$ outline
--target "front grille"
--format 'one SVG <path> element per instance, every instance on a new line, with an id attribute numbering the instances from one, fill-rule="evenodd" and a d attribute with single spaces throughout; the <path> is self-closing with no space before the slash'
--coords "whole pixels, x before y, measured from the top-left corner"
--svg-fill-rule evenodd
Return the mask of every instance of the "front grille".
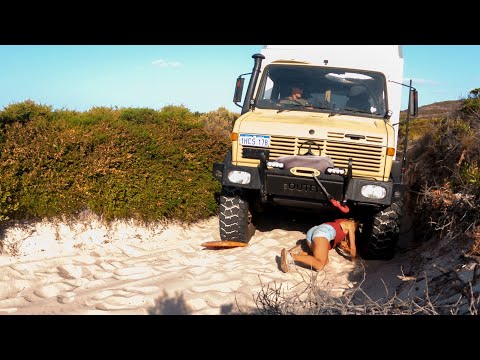
<path id="1" fill-rule="evenodd" d="M 337 167 L 346 168 L 348 165 L 348 160 L 350 156 L 352 158 L 353 168 L 357 170 L 361 170 L 375 173 L 376 174 L 380 171 L 381 165 L 381 157 L 382 147 L 378 146 L 364 145 L 344 143 L 329 141 L 323 154 L 321 154 L 330 156 Z"/>
<path id="2" fill-rule="evenodd" d="M 336 139 L 343 140 L 344 138 L 348 138 L 351 136 L 347 136 L 347 134 L 336 132 L 328 132 L 327 135 L 328 139 Z M 383 140 L 383 138 L 382 137 L 372 136 L 367 136 L 365 137 L 364 137 L 366 142 L 369 143 L 382 144 Z M 363 135 L 358 135 L 361 136 Z"/>
<path id="3" fill-rule="evenodd" d="M 270 144 L 270 155 L 269 159 L 274 160 L 280 156 L 305 154 L 310 148 L 313 154 L 319 156 L 321 155 L 321 152 L 324 146 L 324 142 L 321 140 L 313 140 L 316 145 L 309 146 L 308 142 L 312 141 L 312 139 L 304 138 L 283 137 L 277 136 L 272 136 Z"/>
<path id="4" fill-rule="evenodd" d="M 383 141 L 383 138 L 382 137 L 366 136 L 366 141 L 369 142 L 376 143 L 380 143 L 380 145 Z"/>
<path id="5" fill-rule="evenodd" d="M 269 161 L 272 161 L 281 156 L 290 155 L 302 155 L 309 150 L 308 142 L 313 140 L 317 144 L 310 147 L 313 154 L 321 156 L 330 156 L 337 167 L 346 168 L 348 165 L 348 160 L 351 156 L 354 170 L 354 175 L 378 177 L 384 175 L 381 173 L 382 167 L 382 155 L 383 147 L 379 145 L 373 145 L 361 143 L 341 142 L 337 140 L 320 140 L 304 138 L 299 138 L 279 136 L 271 136 L 270 151 Z"/>

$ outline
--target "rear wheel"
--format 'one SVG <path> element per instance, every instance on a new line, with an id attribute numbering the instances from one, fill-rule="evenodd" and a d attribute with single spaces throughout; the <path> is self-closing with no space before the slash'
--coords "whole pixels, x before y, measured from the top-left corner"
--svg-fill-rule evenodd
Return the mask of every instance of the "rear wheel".
<path id="1" fill-rule="evenodd" d="M 403 201 L 401 200 L 394 203 L 389 207 L 380 211 L 374 215 L 372 220 L 368 227 L 368 231 L 364 235 L 364 244 L 362 247 L 362 258 L 369 259 L 388 260 L 394 257 L 395 247 L 399 237 L 400 222 L 403 211 Z"/>
<path id="2" fill-rule="evenodd" d="M 221 240 L 238 241 L 248 243 L 255 230 L 252 221 L 252 215 L 248 201 L 245 193 L 242 189 L 223 186 L 220 198 L 220 213 L 219 217 L 220 233 Z"/>

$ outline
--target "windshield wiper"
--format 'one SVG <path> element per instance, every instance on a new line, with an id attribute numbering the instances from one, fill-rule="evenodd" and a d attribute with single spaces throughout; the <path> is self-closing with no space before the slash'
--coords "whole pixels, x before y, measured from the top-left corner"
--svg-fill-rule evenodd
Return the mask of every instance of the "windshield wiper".
<path id="1" fill-rule="evenodd" d="M 298 104 L 291 104 L 290 107 L 296 107 L 294 108 L 300 107 L 310 109 L 319 109 L 326 110 L 329 108 L 322 106 L 316 106 L 309 104 L 304 105 Z M 292 109 L 288 108 L 284 108 L 286 109 L 281 109 L 277 111 L 277 113 L 285 111 L 289 111 Z"/>
<path id="2" fill-rule="evenodd" d="M 276 112 L 279 113 L 285 111 L 289 111 L 293 109 L 291 108 L 296 108 L 301 107 L 303 108 L 307 106 L 300 104 L 288 104 L 286 108 L 280 109 Z"/>
<path id="3" fill-rule="evenodd" d="M 369 111 L 366 111 L 354 108 L 345 108 L 342 110 L 346 111 L 360 113 L 372 115 L 381 115 L 378 113 L 373 113 Z"/>
<path id="4" fill-rule="evenodd" d="M 329 108 L 323 106 L 319 106 L 307 105 L 307 107 L 315 109 L 325 109 L 325 110 Z"/>
<path id="5" fill-rule="evenodd" d="M 329 117 L 341 114 L 345 114 L 348 112 L 352 113 L 356 113 L 372 115 L 382 115 L 379 113 L 370 113 L 372 112 L 357 109 L 349 108 L 344 108 L 344 109 L 333 111 L 329 114 Z"/>
<path id="6" fill-rule="evenodd" d="M 330 111 L 329 117 L 330 117 L 341 114 L 344 112 L 341 110 L 336 110 L 330 109 L 331 113 Z"/>

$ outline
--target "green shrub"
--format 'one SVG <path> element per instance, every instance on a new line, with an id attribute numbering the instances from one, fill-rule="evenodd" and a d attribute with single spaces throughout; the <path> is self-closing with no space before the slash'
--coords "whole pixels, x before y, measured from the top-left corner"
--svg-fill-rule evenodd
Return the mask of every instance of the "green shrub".
<path id="1" fill-rule="evenodd" d="M 87 121 L 92 124 L 95 123 L 105 122 L 117 120 L 119 117 L 119 111 L 109 107 L 94 107 L 85 113 L 85 117 L 88 119 Z"/>
<path id="2" fill-rule="evenodd" d="M 1 184 L 3 185 L 0 185 L 0 221 L 8 220 L 10 218 L 10 214 L 11 214 L 17 210 L 19 205 L 15 200 L 13 197 L 13 192 L 8 189 L 9 188 L 4 188 L 5 184 Z"/>
<path id="3" fill-rule="evenodd" d="M 478 111 L 480 102 L 480 88 L 471 91 L 469 97 L 462 102 L 459 110 L 443 118 L 427 120 L 417 119 L 411 122 L 410 131 L 414 134 L 413 141 L 414 145 L 409 151 L 408 157 L 413 165 L 409 168 L 411 180 L 410 186 L 416 191 L 429 186 L 441 187 L 448 186 L 452 192 L 462 192 L 470 194 L 480 194 L 478 183 L 478 173 L 480 154 L 480 146 L 478 140 L 480 132 L 480 112 Z M 403 134 L 404 126 L 401 126 L 399 136 Z"/>
<path id="4" fill-rule="evenodd" d="M 182 105 L 179 106 L 170 105 L 163 107 L 159 113 L 159 119 L 163 122 L 178 122 L 187 121 L 194 117 L 195 117 L 188 108 Z"/>
<path id="5" fill-rule="evenodd" d="M 222 160 L 230 143 L 228 139 L 220 138 L 218 133 L 207 128 L 204 114 L 193 114 L 184 107 L 169 106 L 159 112 L 149 109 L 116 109 L 97 107 L 85 112 L 80 112 L 63 109 L 53 112 L 50 120 L 40 117 L 33 117 L 27 124 L 13 123 L 5 126 L 5 136 L 0 155 L 0 170 L 2 174 L 0 200 L 5 193 L 4 200 L 0 205 L 0 212 L 14 218 L 45 218 L 62 215 L 72 215 L 89 208 L 106 219 L 133 218 L 148 220 L 174 219 L 189 222 L 195 221 L 216 214 L 217 206 L 214 194 L 221 187 L 211 174 L 213 162 Z M 228 111 L 217 115 L 219 123 L 223 114 L 228 117 Z"/>
<path id="6" fill-rule="evenodd" d="M 121 110 L 120 115 L 121 120 L 134 122 L 139 124 L 152 123 L 160 121 L 159 120 L 158 112 L 152 109 L 148 108 L 126 108 Z"/>
<path id="7" fill-rule="evenodd" d="M 480 88 L 476 88 L 476 89 L 471 90 L 467 98 L 467 99 L 464 100 L 460 110 L 461 115 L 465 117 L 473 116 L 479 119 L 480 115 Z"/>
<path id="8" fill-rule="evenodd" d="M 229 139 L 231 132 L 233 128 L 234 121 L 239 117 L 239 114 L 231 112 L 223 107 L 221 107 L 216 110 L 209 112 L 202 117 L 204 117 L 205 127 L 208 132 L 220 136 L 218 137 Z"/>
<path id="9" fill-rule="evenodd" d="M 4 110 L 0 112 L 0 124 L 7 124 L 16 122 L 25 123 L 37 117 L 50 118 L 51 114 L 52 107 L 50 106 L 38 104 L 31 100 L 27 100 L 25 101 L 11 104 L 4 108 Z"/>

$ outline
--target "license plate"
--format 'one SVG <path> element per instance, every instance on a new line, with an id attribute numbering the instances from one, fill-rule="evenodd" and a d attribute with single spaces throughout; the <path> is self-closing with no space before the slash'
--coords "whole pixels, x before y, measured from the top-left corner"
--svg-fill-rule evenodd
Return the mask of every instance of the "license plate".
<path id="1" fill-rule="evenodd" d="M 245 146 L 257 147 L 261 147 L 268 148 L 270 145 L 270 136 L 268 135 L 243 134 L 242 134 L 240 134 L 239 139 L 240 145 Z"/>

